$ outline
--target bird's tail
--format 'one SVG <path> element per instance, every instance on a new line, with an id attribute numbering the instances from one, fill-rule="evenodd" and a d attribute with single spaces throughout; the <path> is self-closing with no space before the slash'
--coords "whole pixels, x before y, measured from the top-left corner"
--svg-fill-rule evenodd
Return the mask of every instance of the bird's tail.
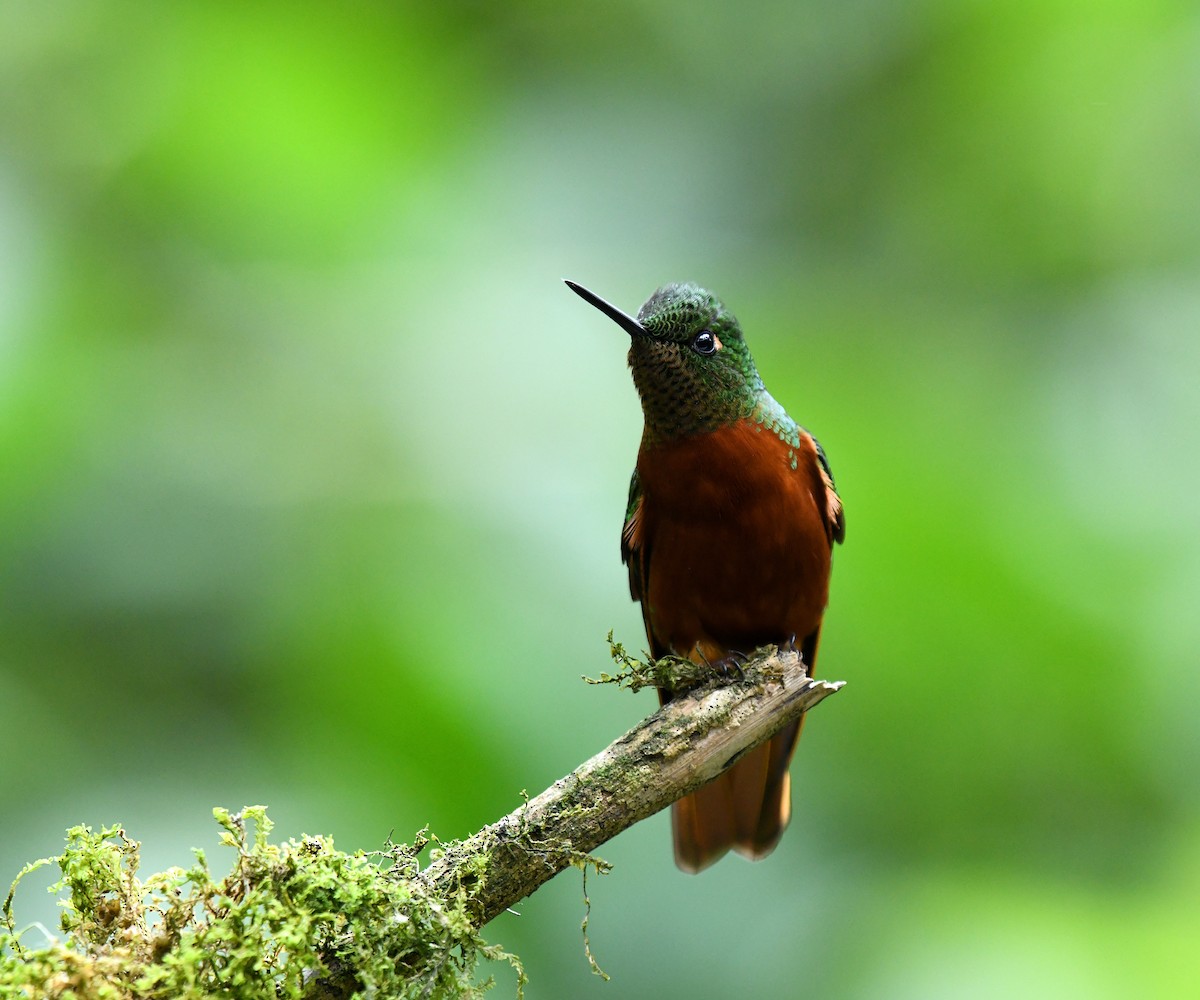
<path id="1" fill-rule="evenodd" d="M 717 779 L 675 803 L 672 808 L 672 824 L 676 866 L 685 872 L 696 873 L 716 862 L 731 848 L 748 859 L 761 860 L 773 851 L 789 821 L 791 812 L 789 763 L 800 731 L 802 719 L 746 755 Z"/>
<path id="2" fill-rule="evenodd" d="M 676 866 L 685 872 L 696 873 L 716 862 L 730 849 L 751 860 L 761 860 L 774 850 L 790 820 L 791 804 L 789 766 L 803 723 L 804 715 L 746 756 L 718 778 L 675 803 L 672 808 L 672 826 Z M 803 640 L 800 651 L 811 678 L 820 629 Z"/>

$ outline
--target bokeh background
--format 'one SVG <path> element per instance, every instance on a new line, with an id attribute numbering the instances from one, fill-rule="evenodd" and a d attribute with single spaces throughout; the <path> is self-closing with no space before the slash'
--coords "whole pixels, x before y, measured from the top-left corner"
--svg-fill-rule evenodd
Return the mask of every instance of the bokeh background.
<path id="1" fill-rule="evenodd" d="M 605 633 L 642 643 L 616 543 L 641 422 L 620 333 L 559 283 L 571 276 L 632 311 L 661 282 L 691 278 L 714 288 L 740 316 L 769 387 L 827 446 L 848 510 L 818 674 L 850 683 L 810 719 L 794 769 L 795 820 L 775 856 L 756 866 L 732 858 L 694 879 L 673 869 L 664 815 L 603 847 L 614 873 L 590 883 L 592 944 L 612 983 L 590 976 L 580 940 L 580 877 L 568 872 L 488 929 L 528 963 L 531 997 L 1086 998 L 1177 995 L 1195 976 L 1200 924 L 1200 462 L 1200 11 L 1162 0 L 778 3 L 119 4 L 0 5 L 0 881 L 60 846 L 67 825 L 123 821 L 156 871 L 216 842 L 211 806 L 267 802 L 283 836 L 330 832 L 342 848 L 372 848 L 429 823 L 443 839 L 466 835 L 572 768 L 653 708 L 654 702 L 579 682 L 607 666 Z M 36 877 L 17 897 L 23 922 L 55 919 Z"/>

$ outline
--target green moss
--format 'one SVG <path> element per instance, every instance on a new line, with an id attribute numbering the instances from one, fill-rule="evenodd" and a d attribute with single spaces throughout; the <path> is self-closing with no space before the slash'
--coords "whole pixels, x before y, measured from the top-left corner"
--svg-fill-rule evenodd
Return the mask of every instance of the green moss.
<path id="1" fill-rule="evenodd" d="M 585 682 L 591 684 L 612 684 L 635 693 L 647 687 L 675 692 L 687 691 L 709 683 L 730 680 L 729 671 L 731 664 L 738 680 L 755 680 L 759 682 L 777 682 L 781 676 L 779 665 L 766 662 L 779 651 L 775 645 L 762 646 L 736 665 L 726 660 L 719 666 L 670 655 L 655 660 L 643 653 L 644 659 L 639 659 L 628 653 L 622 643 L 615 641 L 611 629 L 607 637 L 611 656 L 618 669 L 612 674 L 602 672 L 598 678 L 582 677 Z"/>
<path id="2" fill-rule="evenodd" d="M 682 657 L 668 656 L 654 660 L 644 653 L 645 659 L 639 659 L 628 653 L 622 643 L 615 641 L 611 629 L 607 637 L 611 656 L 618 668 L 614 674 L 602 672 L 598 678 L 584 676 L 583 680 L 589 684 L 614 684 L 635 693 L 646 687 L 652 687 L 656 689 L 685 690 L 714 678 L 714 670 L 708 665 L 695 663 Z"/>
<path id="3" fill-rule="evenodd" d="M 237 852 L 231 873 L 215 880 L 202 851 L 195 851 L 195 864 L 138 879 L 139 847 L 120 827 L 70 829 L 64 854 L 27 865 L 17 876 L 0 913 L 0 996 L 63 1000 L 180 1000 L 223 998 L 274 1000 L 305 997 L 311 977 L 353 969 L 361 996 L 455 998 L 480 996 L 493 982 L 476 979 L 478 960 L 507 961 L 516 970 L 519 997 L 526 978 L 518 958 L 482 940 L 468 916 L 468 892 L 462 885 L 450 896 L 435 894 L 419 877 L 417 855 L 431 840 L 423 831 L 413 845 L 393 844 L 381 852 L 347 854 L 336 850 L 328 837 L 307 837 L 274 845 L 268 840 L 271 824 L 263 807 L 250 807 L 235 815 L 216 808 L 222 843 Z M 63 876 L 51 890 L 61 893 L 63 939 L 29 947 L 15 926 L 13 893 L 25 874 L 56 862 Z M 473 882 L 486 878 L 486 857 L 470 867 Z"/>

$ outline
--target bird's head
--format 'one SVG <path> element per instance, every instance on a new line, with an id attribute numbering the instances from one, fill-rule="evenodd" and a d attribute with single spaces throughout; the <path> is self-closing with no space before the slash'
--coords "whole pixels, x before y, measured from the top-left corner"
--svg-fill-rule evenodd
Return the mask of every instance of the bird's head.
<path id="1" fill-rule="evenodd" d="M 631 334 L 629 362 L 642 404 L 648 439 L 658 444 L 723 427 L 751 413 L 764 388 L 735 316 L 709 291 L 689 282 L 663 285 L 642 305 L 635 319 L 576 283 L 567 281 L 569 287 Z"/>

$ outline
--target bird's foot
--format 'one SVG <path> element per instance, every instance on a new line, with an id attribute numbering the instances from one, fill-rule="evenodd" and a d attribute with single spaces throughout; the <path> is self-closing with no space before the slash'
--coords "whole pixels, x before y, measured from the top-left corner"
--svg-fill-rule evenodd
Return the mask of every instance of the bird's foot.
<path id="1" fill-rule="evenodd" d="M 706 665 L 718 676 L 724 679 L 736 678 L 740 679 L 744 677 L 744 667 L 750 657 L 740 651 L 732 650 L 726 656 L 714 661 L 705 660 Z"/>
<path id="2" fill-rule="evenodd" d="M 795 653 L 805 666 L 805 671 L 811 678 L 810 667 L 804 660 L 803 653 L 796 641 L 796 635 L 793 633 L 786 642 L 782 643 L 779 648 L 780 653 Z"/>

